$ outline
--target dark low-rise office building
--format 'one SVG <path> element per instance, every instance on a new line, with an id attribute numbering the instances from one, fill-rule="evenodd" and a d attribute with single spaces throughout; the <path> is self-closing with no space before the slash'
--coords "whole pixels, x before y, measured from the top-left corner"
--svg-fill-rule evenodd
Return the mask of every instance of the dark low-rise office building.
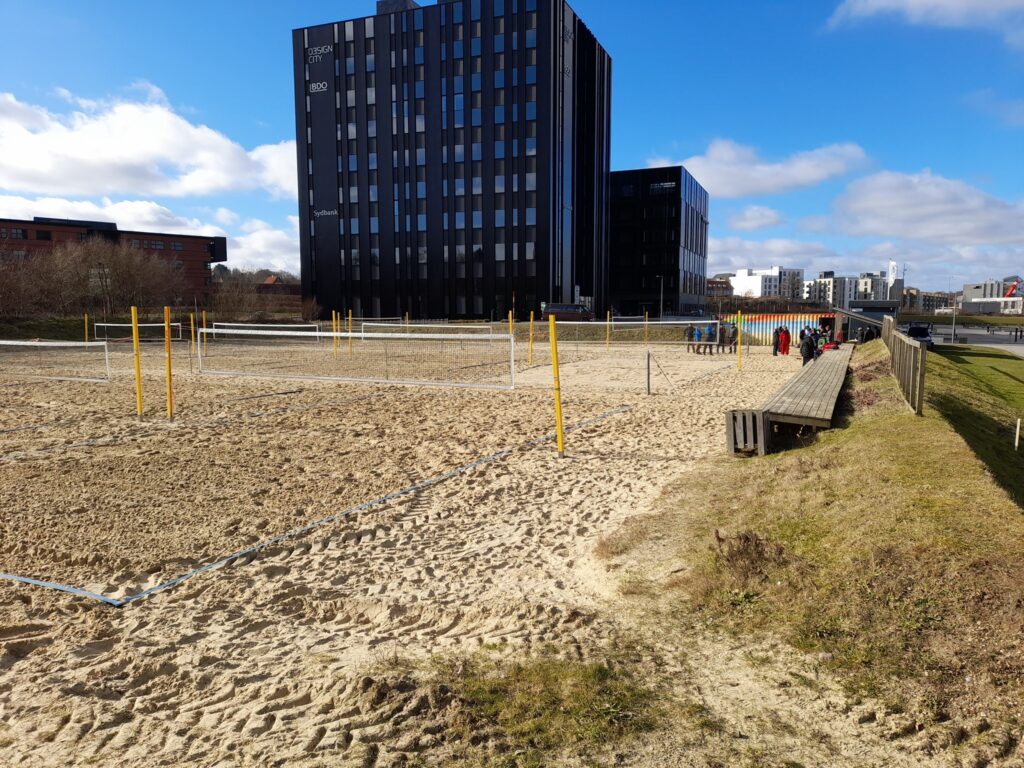
<path id="1" fill-rule="evenodd" d="M 299 173 L 302 294 L 325 308 L 362 316 L 501 317 L 513 307 L 520 318 L 544 303 L 584 302 L 600 313 L 607 307 L 611 58 L 564 0 L 445 0 L 423 8 L 410 0 L 380 0 L 376 15 L 293 31 Z"/>
<path id="2" fill-rule="evenodd" d="M 706 299 L 706 275 L 708 232 L 708 192 L 681 166 L 619 171 L 611 174 L 611 202 L 610 299 L 613 310 L 620 315 L 639 315 L 647 311 L 653 316 L 682 314 L 702 310 Z"/>

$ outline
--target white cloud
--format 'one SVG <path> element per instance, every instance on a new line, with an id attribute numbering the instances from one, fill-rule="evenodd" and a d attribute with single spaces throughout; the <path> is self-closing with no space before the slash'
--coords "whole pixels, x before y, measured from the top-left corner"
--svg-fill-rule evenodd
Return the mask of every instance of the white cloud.
<path id="1" fill-rule="evenodd" d="M 845 175 L 864 164 L 867 156 L 861 147 L 852 143 L 835 144 L 794 154 L 780 161 L 770 162 L 760 158 L 756 149 L 725 139 L 715 139 L 704 154 L 676 162 L 664 157 L 653 157 L 648 162 L 649 167 L 682 164 L 708 191 L 713 198 L 738 198 L 750 196 L 776 194 L 800 188 L 814 186 L 830 179 Z"/>
<path id="2" fill-rule="evenodd" d="M 134 83 L 132 89 L 141 93 L 141 98 L 81 99 L 62 88 L 57 93 L 75 109 L 65 113 L 54 113 L 42 107 L 18 101 L 12 93 L 0 93 L 0 189 L 20 193 L 96 196 L 114 194 L 169 197 L 206 196 L 224 192 L 262 189 L 275 197 L 296 197 L 295 145 L 293 141 L 259 146 L 249 151 L 220 132 L 185 119 L 169 105 L 162 91 L 149 83 Z"/>
<path id="3" fill-rule="evenodd" d="M 712 238 L 708 242 L 708 275 L 723 272 L 732 272 L 740 268 L 765 268 L 775 265 L 811 270 L 840 269 L 836 264 L 840 257 L 836 251 L 821 243 L 778 238 L 758 241 L 738 237 Z"/>
<path id="4" fill-rule="evenodd" d="M 830 270 L 842 275 L 856 275 L 862 272 L 885 270 L 889 261 L 897 261 L 908 284 L 927 290 L 944 290 L 967 281 L 1020 273 L 1024 258 L 1024 246 L 961 246 L 885 241 L 844 251 L 839 251 L 821 243 L 787 239 L 757 241 L 734 237 L 709 239 L 709 275 L 745 267 L 759 268 L 777 265 L 804 269 L 806 278 L 816 276 L 818 272 Z"/>
<path id="5" fill-rule="evenodd" d="M 740 212 L 729 217 L 728 222 L 729 229 L 741 231 L 751 231 L 778 226 L 784 220 L 778 211 L 764 206 L 752 205 L 747 207 Z"/>
<path id="6" fill-rule="evenodd" d="M 220 225 L 229 226 L 236 224 L 239 220 L 239 215 L 228 208 L 220 207 L 214 213 L 214 218 Z"/>
<path id="7" fill-rule="evenodd" d="M 994 116 L 1007 125 L 1014 127 L 1024 127 L 1024 99 L 1005 99 L 1000 97 L 991 89 L 983 89 L 968 95 L 967 102 L 976 109 Z"/>
<path id="8" fill-rule="evenodd" d="M 844 24 L 882 15 L 897 16 L 912 24 L 953 28 L 987 29 L 1002 34 L 1008 44 L 1016 46 L 1024 45 L 1024 0 L 843 0 L 831 17 L 828 25 L 833 28 Z"/>
<path id="9" fill-rule="evenodd" d="M 198 219 L 180 216 L 159 203 L 143 200 L 127 200 L 114 202 L 105 197 L 101 201 L 73 200 L 53 197 L 31 198 L 9 195 L 0 195 L 0 216 L 7 218 L 31 219 L 35 216 L 115 222 L 120 229 L 188 234 L 215 235 L 226 235 L 225 231 L 219 227 L 207 224 Z"/>
<path id="10" fill-rule="evenodd" d="M 299 246 L 298 237 L 299 221 L 297 216 L 290 216 L 289 220 L 291 227 L 286 231 L 269 227 L 253 229 L 246 234 L 230 239 L 228 245 L 229 260 L 227 266 L 246 269 L 266 268 L 300 274 Z"/>
<path id="11" fill-rule="evenodd" d="M 145 200 L 124 200 L 115 202 L 105 197 L 101 201 L 70 200 L 53 197 L 30 198 L 10 195 L 0 195 L 0 218 L 30 219 L 36 216 L 115 222 L 120 230 L 228 237 L 228 267 L 249 269 L 266 268 L 299 273 L 298 216 L 288 216 L 288 228 L 278 230 L 263 220 L 250 219 L 240 227 L 242 234 L 235 236 L 221 227 L 195 218 L 178 215 L 170 209 L 156 202 Z"/>
<path id="12" fill-rule="evenodd" d="M 869 235 L 966 247 L 989 245 L 1024 245 L 1024 203 L 1010 203 L 992 196 L 962 181 L 944 178 L 925 170 L 915 174 L 880 172 L 853 182 L 835 202 L 837 224 L 845 233 L 855 235 Z"/>

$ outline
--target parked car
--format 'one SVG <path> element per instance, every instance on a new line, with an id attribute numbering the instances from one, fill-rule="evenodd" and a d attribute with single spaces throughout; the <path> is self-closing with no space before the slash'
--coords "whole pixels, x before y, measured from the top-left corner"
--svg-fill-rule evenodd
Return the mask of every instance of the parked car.
<path id="1" fill-rule="evenodd" d="M 931 350 L 934 345 L 931 333 L 932 329 L 931 323 L 919 322 L 910 322 L 906 335 L 915 340 L 925 344 L 927 349 Z"/>
<path id="2" fill-rule="evenodd" d="M 562 321 L 590 321 L 594 318 L 591 310 L 584 305 L 580 304 L 546 304 L 542 309 L 542 319 L 545 320 L 552 316 L 557 320 Z"/>

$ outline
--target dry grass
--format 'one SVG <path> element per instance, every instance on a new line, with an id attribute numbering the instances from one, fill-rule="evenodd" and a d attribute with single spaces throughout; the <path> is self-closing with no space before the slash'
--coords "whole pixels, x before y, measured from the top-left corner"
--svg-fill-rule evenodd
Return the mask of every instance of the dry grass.
<path id="1" fill-rule="evenodd" d="M 846 426 L 823 434 L 807 448 L 755 459 L 722 458 L 699 470 L 664 494 L 661 512 L 610 537 L 605 549 L 626 564 L 646 561 L 645 540 L 656 536 L 676 542 L 675 561 L 694 565 L 682 575 L 662 581 L 649 606 L 687 623 L 694 616 L 737 632 L 776 632 L 800 649 L 822 653 L 855 691 L 891 696 L 942 717 L 983 708 L 1009 716 L 1024 690 L 1024 516 L 959 434 L 932 408 L 922 418 L 911 415 L 886 371 L 884 347 L 878 341 L 857 351 L 848 401 L 853 411 Z M 930 387 L 939 394 L 948 386 L 942 364 L 929 366 Z"/>

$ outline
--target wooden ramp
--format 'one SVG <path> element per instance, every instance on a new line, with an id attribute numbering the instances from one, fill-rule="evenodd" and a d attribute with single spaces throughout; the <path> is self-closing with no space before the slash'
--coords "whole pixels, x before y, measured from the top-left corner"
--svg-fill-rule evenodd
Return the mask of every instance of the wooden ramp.
<path id="1" fill-rule="evenodd" d="M 844 383 L 854 348 L 854 344 L 844 344 L 839 349 L 826 351 L 815 361 L 806 365 L 757 411 L 730 411 L 726 413 L 726 441 L 728 451 L 733 454 L 756 452 L 761 456 L 769 452 L 772 423 L 782 423 L 821 428 L 831 427 L 836 404 Z"/>
<path id="2" fill-rule="evenodd" d="M 769 421 L 825 428 L 830 428 L 838 396 L 843 386 L 854 348 L 853 344 L 844 344 L 839 349 L 826 351 L 815 361 L 805 366 L 762 407 Z"/>

